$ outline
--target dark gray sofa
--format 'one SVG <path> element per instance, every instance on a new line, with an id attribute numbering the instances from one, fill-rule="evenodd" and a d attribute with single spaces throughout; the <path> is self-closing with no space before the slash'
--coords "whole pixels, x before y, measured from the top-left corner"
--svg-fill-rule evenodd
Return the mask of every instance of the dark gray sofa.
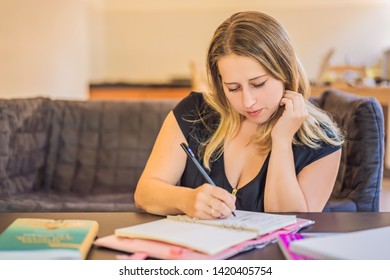
<path id="1" fill-rule="evenodd" d="M 55 101 L 43 98 L 21 99 L 0 100 L 0 211 L 48 212 L 61 211 L 140 211 L 135 208 L 133 196 L 137 182 L 146 162 L 160 127 L 166 115 L 179 100 L 129 101 Z M 332 196 L 323 211 L 378 211 L 383 172 L 384 138 L 383 112 L 377 100 L 372 98 L 364 98 L 337 91 L 327 91 L 321 97 L 314 99 L 318 106 L 331 113 L 347 135 L 343 150 L 340 168 Z"/>
<path id="2" fill-rule="evenodd" d="M 137 181 L 142 171 L 164 118 L 178 100 L 138 101 L 117 102 L 113 101 L 63 101 L 40 98 L 18 99 L 0 100 L 0 211 L 50 212 L 59 211 L 135 211 L 133 195 Z"/>
<path id="3" fill-rule="evenodd" d="M 377 99 L 370 97 L 362 97 L 352 94 L 336 90 L 327 90 L 321 96 L 317 101 L 318 106 L 332 115 L 334 120 L 345 133 L 345 138 L 338 175 L 332 193 L 331 197 L 324 210 L 330 212 L 375 212 L 379 211 L 379 204 L 382 184 L 384 164 L 385 134 L 383 110 Z"/>

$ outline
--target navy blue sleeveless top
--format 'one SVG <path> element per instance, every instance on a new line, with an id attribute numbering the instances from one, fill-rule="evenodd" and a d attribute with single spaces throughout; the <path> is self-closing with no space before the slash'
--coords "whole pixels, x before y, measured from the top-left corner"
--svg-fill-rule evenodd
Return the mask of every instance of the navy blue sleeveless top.
<path id="1" fill-rule="evenodd" d="M 174 115 L 180 127 L 180 128 L 190 147 L 201 163 L 203 158 L 199 158 L 199 143 L 209 137 L 218 125 L 219 119 L 216 114 L 209 114 L 212 109 L 205 101 L 201 93 L 192 92 L 178 104 L 173 110 Z M 257 176 L 244 186 L 239 189 L 236 194 L 236 209 L 241 210 L 264 212 L 264 192 L 270 154 L 269 153 Z M 320 148 L 315 149 L 302 145 L 292 145 L 295 165 L 296 175 L 307 165 L 340 149 L 342 146 L 333 146 L 323 143 Z M 206 181 L 191 160 L 187 159 L 186 165 L 179 184 L 181 186 L 195 188 L 207 182 Z M 212 162 L 211 169 L 209 174 L 217 186 L 224 188 L 231 193 L 233 189 L 229 182 L 225 173 L 224 158 L 223 154 L 218 159 Z M 202 117 L 202 121 L 198 120 Z"/>

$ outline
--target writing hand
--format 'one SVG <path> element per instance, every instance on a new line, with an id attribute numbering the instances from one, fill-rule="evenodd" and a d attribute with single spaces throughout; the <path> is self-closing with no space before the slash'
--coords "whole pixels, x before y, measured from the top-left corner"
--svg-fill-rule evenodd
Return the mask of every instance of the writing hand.
<path id="1" fill-rule="evenodd" d="M 208 219 L 225 218 L 231 215 L 235 209 L 235 205 L 236 197 L 227 191 L 219 187 L 216 187 L 206 183 L 193 190 L 186 205 L 185 214 L 194 217 L 201 219 Z"/>

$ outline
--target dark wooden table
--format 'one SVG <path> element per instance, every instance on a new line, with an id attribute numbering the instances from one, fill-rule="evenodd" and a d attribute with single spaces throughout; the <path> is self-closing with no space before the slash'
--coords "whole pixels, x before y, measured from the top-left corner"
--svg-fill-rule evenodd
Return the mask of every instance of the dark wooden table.
<path id="1" fill-rule="evenodd" d="M 99 231 L 98 236 L 101 237 L 112 234 L 116 228 L 124 227 L 147 222 L 163 218 L 164 217 L 141 213 L 109 212 L 102 212 L 100 213 L 0 213 L 0 232 L 2 232 L 11 222 L 17 218 L 26 218 L 30 217 L 56 219 L 92 219 L 98 221 L 99 225 Z M 390 226 L 390 212 L 364 213 L 342 213 L 298 213 L 297 217 L 314 220 L 315 224 L 306 228 L 301 231 L 310 232 L 346 232 L 366 229 L 385 226 Z M 284 258 L 277 244 L 271 244 L 263 248 L 254 250 L 240 254 L 231 259 L 249 260 L 260 259 L 272 260 Z M 114 259 L 118 252 L 113 250 L 106 249 L 93 246 L 90 251 L 87 259 L 102 260 L 107 260 Z"/>

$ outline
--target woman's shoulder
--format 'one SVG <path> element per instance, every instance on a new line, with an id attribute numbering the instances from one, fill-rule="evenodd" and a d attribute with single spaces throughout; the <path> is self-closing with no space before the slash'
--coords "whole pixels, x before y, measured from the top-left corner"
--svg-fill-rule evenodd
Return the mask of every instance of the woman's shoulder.
<path id="1" fill-rule="evenodd" d="M 203 94 L 204 93 L 192 91 L 177 104 L 179 105 L 186 106 L 186 107 L 190 106 L 194 106 L 198 107 L 202 105 L 205 101 Z"/>
<path id="2" fill-rule="evenodd" d="M 203 94 L 199 92 L 190 92 L 187 96 L 180 101 L 178 103 L 173 110 L 173 112 L 175 116 L 178 120 L 183 118 L 183 116 L 189 117 L 191 119 L 196 116 L 197 111 L 204 106 L 205 101 L 204 100 Z"/>
<path id="3" fill-rule="evenodd" d="M 297 145 L 293 145 L 293 152 L 295 161 L 298 166 L 302 164 L 303 164 L 303 167 L 317 160 L 333 153 L 341 149 L 343 147 L 340 145 L 333 145 L 323 141 L 319 142 L 317 147 L 311 147 L 307 145 L 301 144 Z"/>
<path id="4" fill-rule="evenodd" d="M 197 134 L 203 134 L 202 130 L 210 131 L 215 125 L 218 121 L 218 117 L 214 114 L 212 109 L 205 100 L 203 94 L 199 92 L 192 92 L 179 102 L 173 110 L 174 115 L 179 125 L 185 136 L 189 135 L 191 131 Z"/>

